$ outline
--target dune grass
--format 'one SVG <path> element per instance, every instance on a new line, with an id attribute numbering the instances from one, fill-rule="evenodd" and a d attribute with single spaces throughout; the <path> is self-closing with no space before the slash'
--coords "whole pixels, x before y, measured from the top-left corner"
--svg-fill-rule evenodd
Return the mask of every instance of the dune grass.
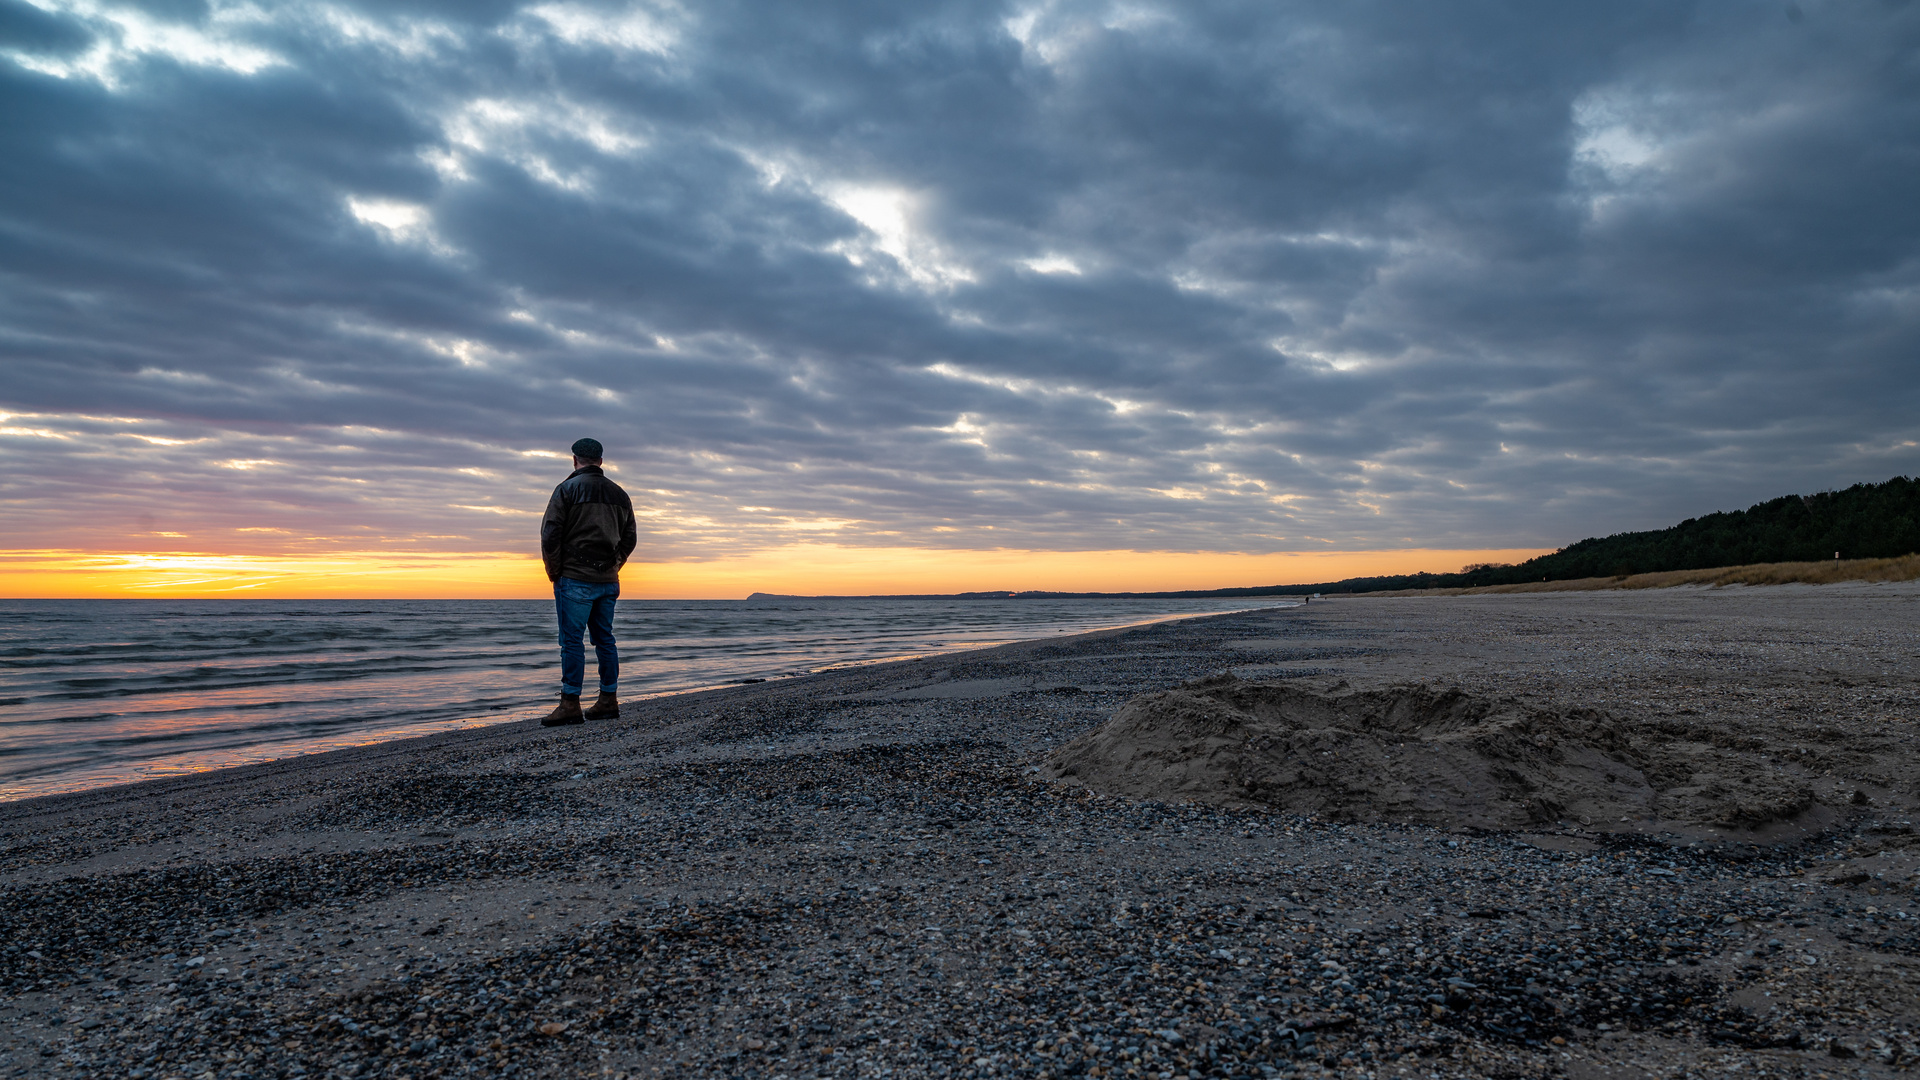
<path id="1" fill-rule="evenodd" d="M 1377 596 L 1463 595 L 1665 588 L 1684 586 L 1770 585 L 1796 583 L 1829 584 L 1844 582 L 1896 582 L 1920 579 L 1920 553 L 1891 558 L 1770 563 L 1728 567 L 1489 586 L 1354 594 Z"/>

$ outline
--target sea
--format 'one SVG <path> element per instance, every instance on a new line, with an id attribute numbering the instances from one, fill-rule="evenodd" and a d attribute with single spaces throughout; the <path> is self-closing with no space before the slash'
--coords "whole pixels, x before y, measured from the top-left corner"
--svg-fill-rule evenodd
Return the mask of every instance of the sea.
<path id="1" fill-rule="evenodd" d="M 528 719 L 545 713 L 558 693 L 557 646 L 551 600 L 331 600 L 0 600 L 0 802 L 282 758 L 467 727 Z M 1200 614 L 1295 604 L 1285 600 L 755 598 L 743 601 L 620 600 L 617 609 L 622 701 Z M 587 679 L 593 684 L 595 661 L 587 645 Z"/>

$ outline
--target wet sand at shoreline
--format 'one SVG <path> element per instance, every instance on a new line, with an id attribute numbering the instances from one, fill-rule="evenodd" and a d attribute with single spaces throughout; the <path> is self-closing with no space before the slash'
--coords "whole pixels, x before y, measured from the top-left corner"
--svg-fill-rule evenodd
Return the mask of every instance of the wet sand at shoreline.
<path id="1" fill-rule="evenodd" d="M 134 1076 L 734 1075 L 1459 1076 L 1883 1075 L 1907 1064 L 1917 1020 L 1913 736 L 1920 709 L 1920 586 L 1896 584 L 1354 599 L 1035 642 L 633 704 L 619 721 L 545 731 L 527 722 L 0 807 L 0 1075 Z M 1710 732 L 1807 785 L 1817 803 L 1804 815 L 1758 828 L 1676 829 L 1661 821 L 1545 823 L 1529 833 L 1319 821 L 1253 807 L 1141 802 L 1055 782 L 1040 769 L 1051 752 L 1103 723 L 1133 697 L 1228 670 L 1245 679 L 1340 678 L 1358 686 L 1422 681 L 1545 708 L 1584 708 Z"/>

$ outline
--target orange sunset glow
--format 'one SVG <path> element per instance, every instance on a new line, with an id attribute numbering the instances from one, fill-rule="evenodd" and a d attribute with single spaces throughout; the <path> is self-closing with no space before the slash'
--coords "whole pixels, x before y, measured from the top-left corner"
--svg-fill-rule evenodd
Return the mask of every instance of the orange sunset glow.
<path id="1" fill-rule="evenodd" d="M 702 561 L 632 562 L 622 580 L 628 597 L 668 599 L 737 599 L 756 591 L 800 595 L 860 595 L 1011 590 L 1136 592 L 1329 582 L 1354 576 L 1451 571 L 1473 562 L 1518 562 L 1545 552 L 1539 549 L 1465 550 L 1416 549 L 1350 552 L 1254 554 L 1223 552 L 1062 551 L 871 548 L 824 544 L 796 544 L 760 552 Z M 0 595 L 22 598 L 535 598 L 552 595 L 536 557 L 516 552 L 347 552 L 325 555 L 226 554 L 202 552 L 86 552 L 48 550 L 0 552 Z"/>

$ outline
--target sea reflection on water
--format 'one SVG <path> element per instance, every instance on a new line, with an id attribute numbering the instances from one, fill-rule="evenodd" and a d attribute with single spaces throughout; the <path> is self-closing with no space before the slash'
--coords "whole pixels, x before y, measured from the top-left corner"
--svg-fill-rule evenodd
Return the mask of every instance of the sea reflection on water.
<path id="1" fill-rule="evenodd" d="M 557 691 L 557 660 L 549 601 L 0 600 L 0 801 L 272 759 L 538 715 Z M 621 600 L 618 611 L 623 700 L 748 680 L 774 679 L 835 666 L 981 646 L 1176 616 L 1275 605 L 1268 600 L 840 600 L 670 601 Z"/>

